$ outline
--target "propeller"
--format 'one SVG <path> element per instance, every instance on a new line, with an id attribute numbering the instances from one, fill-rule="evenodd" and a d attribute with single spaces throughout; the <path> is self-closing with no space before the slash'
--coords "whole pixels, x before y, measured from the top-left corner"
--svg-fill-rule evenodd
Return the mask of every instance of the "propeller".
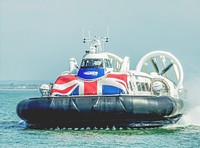
<path id="1" fill-rule="evenodd" d="M 182 87 L 183 79 L 184 76 L 182 66 L 177 58 L 172 54 L 168 52 L 164 51 L 153 51 L 143 56 L 138 63 L 136 67 L 136 71 L 139 71 L 144 72 L 145 69 L 143 69 L 144 65 L 146 68 L 152 68 L 146 73 L 151 73 L 153 68 L 153 71 L 159 75 L 164 76 L 164 74 L 166 78 L 169 79 L 173 80 L 177 88 L 178 88 Z M 170 69 L 170 68 L 174 68 L 174 71 L 170 71 L 172 72 L 169 74 L 167 74 Z M 161 68 L 161 63 L 163 66 L 163 70 L 161 69 L 159 69 L 159 65 Z M 145 63 L 149 63 L 148 62 L 152 63 L 148 66 L 148 65 L 145 65 Z M 150 66 L 151 65 L 151 67 L 148 67 Z M 177 80 L 174 80 L 175 79 Z"/>
<path id="2" fill-rule="evenodd" d="M 159 70 L 157 65 L 156 60 L 155 58 L 151 58 L 151 61 L 156 72 L 159 74 Z"/>
<path id="3" fill-rule="evenodd" d="M 165 74 L 173 65 L 172 61 L 168 66 L 164 68 L 160 74 L 161 75 Z"/>
<path id="4" fill-rule="evenodd" d="M 159 69 L 157 64 L 155 56 L 154 58 L 151 58 L 151 61 L 156 72 L 160 75 L 162 75 L 166 73 L 173 65 L 172 61 L 168 66 L 167 66 L 160 72 L 159 73 Z"/>

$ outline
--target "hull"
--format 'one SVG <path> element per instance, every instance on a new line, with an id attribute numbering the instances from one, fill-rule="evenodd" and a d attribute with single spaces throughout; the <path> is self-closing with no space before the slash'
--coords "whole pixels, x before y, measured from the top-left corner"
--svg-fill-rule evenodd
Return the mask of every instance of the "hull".
<path id="1" fill-rule="evenodd" d="M 17 108 L 17 113 L 19 117 L 25 121 L 29 127 L 36 128 L 53 128 L 57 127 L 64 128 L 88 128 L 86 127 L 95 128 L 102 128 L 113 127 L 119 128 L 152 127 L 157 127 L 165 125 L 170 124 L 176 123 L 182 115 L 183 104 L 182 100 L 176 99 L 166 96 L 143 96 L 121 95 L 116 95 L 114 96 L 80 96 L 66 97 L 62 96 L 58 97 L 46 97 L 25 99 L 18 103 Z"/>

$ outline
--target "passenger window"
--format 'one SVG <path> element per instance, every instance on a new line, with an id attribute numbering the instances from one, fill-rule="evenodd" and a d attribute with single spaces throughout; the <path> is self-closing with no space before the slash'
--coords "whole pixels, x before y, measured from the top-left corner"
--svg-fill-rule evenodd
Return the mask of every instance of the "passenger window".
<path id="1" fill-rule="evenodd" d="M 112 66 L 110 62 L 110 60 L 106 59 L 105 60 L 105 67 L 108 68 L 112 68 Z"/>
<path id="2" fill-rule="evenodd" d="M 150 88 L 148 83 L 145 83 L 146 89 L 148 91 L 150 91 Z"/>
<path id="3" fill-rule="evenodd" d="M 146 91 L 145 87 L 145 83 L 143 82 L 141 83 L 142 89 L 142 91 Z"/>
<path id="4" fill-rule="evenodd" d="M 131 82 L 129 80 L 129 85 L 132 92 L 133 90 L 133 88 Z"/>
<path id="5" fill-rule="evenodd" d="M 141 91 L 141 86 L 139 82 L 136 82 L 137 87 L 138 91 Z"/>

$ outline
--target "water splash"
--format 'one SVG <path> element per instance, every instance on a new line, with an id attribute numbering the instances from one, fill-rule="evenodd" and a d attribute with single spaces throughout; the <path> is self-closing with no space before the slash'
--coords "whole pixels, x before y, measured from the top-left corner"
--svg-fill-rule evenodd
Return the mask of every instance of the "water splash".
<path id="1" fill-rule="evenodd" d="M 194 125 L 196 126 L 200 126 L 200 117 L 199 119 L 200 113 L 200 78 L 194 78 L 193 80 L 188 82 L 185 85 L 186 90 L 187 88 L 187 96 L 185 102 L 185 112 L 183 116 L 179 122 L 178 123 L 178 124 L 186 126 Z"/>

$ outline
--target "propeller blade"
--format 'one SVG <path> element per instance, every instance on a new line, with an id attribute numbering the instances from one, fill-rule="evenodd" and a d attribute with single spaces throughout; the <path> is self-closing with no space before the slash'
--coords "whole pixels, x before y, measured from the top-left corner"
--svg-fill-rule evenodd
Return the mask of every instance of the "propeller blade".
<path id="1" fill-rule="evenodd" d="M 151 61 L 156 72 L 159 74 L 159 70 L 157 65 L 156 60 L 155 58 L 151 58 Z"/>
<path id="2" fill-rule="evenodd" d="M 170 63 L 165 69 L 164 68 L 160 74 L 161 75 L 165 74 L 173 65 L 173 63 Z"/>

